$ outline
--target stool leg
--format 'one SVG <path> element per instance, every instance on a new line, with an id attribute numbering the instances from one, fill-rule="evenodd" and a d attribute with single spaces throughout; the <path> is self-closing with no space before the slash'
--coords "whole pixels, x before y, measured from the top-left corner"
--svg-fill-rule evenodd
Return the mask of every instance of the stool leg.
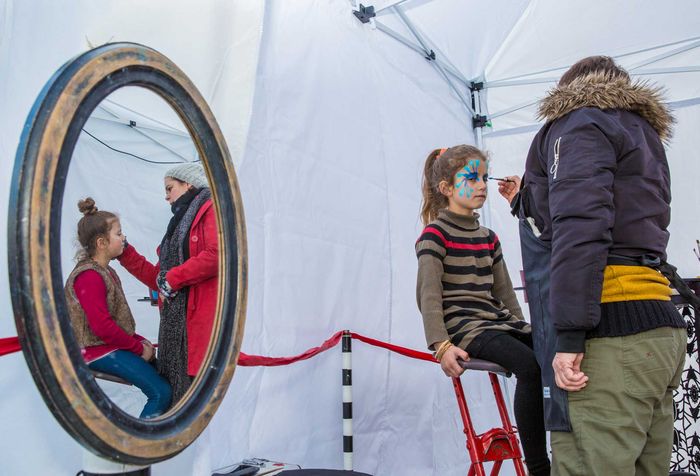
<path id="1" fill-rule="evenodd" d="M 468 474 L 468 476 L 486 476 L 486 474 L 482 463 L 471 463 Z"/>
<path id="2" fill-rule="evenodd" d="M 513 435 L 513 442 L 516 446 L 519 455 L 522 455 L 519 440 L 514 435 L 514 431 L 507 410 L 506 404 L 503 398 L 501 388 L 496 374 L 490 372 L 489 376 L 491 383 L 494 396 L 496 401 L 503 427 L 507 431 L 509 435 Z M 516 476 L 526 476 L 524 466 L 522 462 L 522 458 L 519 456 L 512 459 L 515 468 Z"/>
<path id="3" fill-rule="evenodd" d="M 458 377 L 453 377 L 452 380 L 457 400 L 458 405 L 464 426 L 464 431 L 467 441 L 467 448 L 470 456 L 471 462 L 468 476 L 486 476 L 482 463 L 478 462 L 480 459 L 477 446 L 478 439 L 473 427 L 460 378 Z"/>

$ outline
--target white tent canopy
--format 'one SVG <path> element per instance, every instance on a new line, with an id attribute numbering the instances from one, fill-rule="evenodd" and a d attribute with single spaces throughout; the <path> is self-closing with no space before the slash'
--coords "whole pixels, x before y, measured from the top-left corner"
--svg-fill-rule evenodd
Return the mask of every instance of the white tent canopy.
<path id="1" fill-rule="evenodd" d="M 0 0 L 0 191 L 0 210 L 7 210 L 14 155 L 27 113 L 45 82 L 62 63 L 92 46 L 111 41 L 134 41 L 155 48 L 177 63 L 200 89 L 220 123 L 235 162 L 244 202 L 249 248 L 249 302 L 243 352 L 264 355 L 292 355 L 317 345 L 339 329 L 350 329 L 370 337 L 418 349 L 426 347 L 414 296 L 416 263 L 413 246 L 421 227 L 418 216 L 422 162 L 433 147 L 478 142 L 492 154 L 494 176 L 521 174 L 528 145 L 537 128 L 533 105 L 573 61 L 592 54 L 612 55 L 639 77 L 664 85 L 678 122 L 668 154 L 674 188 L 669 258 L 685 277 L 699 273 L 691 248 L 698 235 L 700 137 L 700 4 L 687 0 L 663 6 L 657 2 L 603 1 L 580 3 L 545 0 L 498 2 L 451 0 L 370 1 L 377 15 L 364 25 L 351 12 L 359 7 L 346 0 L 153 2 L 76 0 L 68 5 L 46 0 Z M 291 366 L 265 369 L 239 367 L 227 395 L 212 423 L 193 446 L 169 461 L 153 466 L 153 474 L 209 475 L 215 469 L 254 455 L 313 467 L 342 468 L 340 348 Z M 167 163 L 198 159 L 173 113 L 138 92 L 122 91 L 106 102 L 84 128 L 104 143 L 85 135 L 75 152 L 64 199 L 62 231 L 62 272 L 70 272 L 77 198 L 93 194 L 101 208 L 118 212 L 130 242 L 151 259 L 171 213 L 162 198 L 162 177 L 169 164 L 152 164 L 122 152 Z M 461 475 L 468 461 L 452 386 L 436 366 L 356 343 L 353 350 L 355 469 L 378 475 Z M 61 475 L 73 475 L 81 466 L 81 448 L 67 436 L 46 408 L 19 353 L 0 358 L 0 426 L 6 435 L 0 448 L 3 474 L 21 474 L 42 469 Z M 519 283 L 520 259 L 516 223 L 493 189 L 483 220 L 499 234 L 514 283 Z M 484 431 L 499 423 L 485 374 L 463 376 L 477 430 Z M 157 312 L 138 301 L 146 290 L 118 267 L 140 330 L 155 340 Z M 7 271 L 7 237 L 0 234 L 0 337 L 15 335 Z M 492 126 L 472 129 L 472 111 L 488 116 Z M 472 104 L 471 82 L 484 84 Z M 0 229 L 7 228 L 7 213 L 1 212 Z M 424 59 L 433 50 L 436 61 Z"/>

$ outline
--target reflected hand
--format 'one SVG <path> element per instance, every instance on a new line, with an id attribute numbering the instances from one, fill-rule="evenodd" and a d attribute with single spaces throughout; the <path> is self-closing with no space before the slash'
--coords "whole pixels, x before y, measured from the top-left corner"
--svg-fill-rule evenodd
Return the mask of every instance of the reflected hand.
<path id="1" fill-rule="evenodd" d="M 159 292 L 164 298 L 172 298 L 177 295 L 177 291 L 174 291 L 170 284 L 168 282 L 166 278 L 166 271 L 161 271 L 156 279 Z"/>
<path id="2" fill-rule="evenodd" d="M 521 182 L 521 178 L 517 176 L 508 176 L 503 177 L 511 181 L 498 181 L 498 191 L 508 202 L 510 204 L 515 196 L 519 192 Z"/>
<path id="3" fill-rule="evenodd" d="M 443 371 L 448 377 L 458 377 L 466 370 L 460 366 L 457 359 L 461 359 L 465 361 L 469 361 L 469 356 L 467 352 L 460 348 L 453 345 L 443 354 L 440 364 Z"/>
<path id="4" fill-rule="evenodd" d="M 559 352 L 555 354 L 552 364 L 555 374 L 555 381 L 557 386 L 562 389 L 571 392 L 581 391 L 586 385 L 589 378 L 581 370 L 581 363 L 584 357 L 585 353 L 563 353 Z"/>
<path id="5" fill-rule="evenodd" d="M 143 339 L 142 343 L 143 347 L 143 351 L 141 356 L 146 362 L 150 362 L 153 358 L 155 354 L 155 351 L 153 345 L 148 341 Z"/>

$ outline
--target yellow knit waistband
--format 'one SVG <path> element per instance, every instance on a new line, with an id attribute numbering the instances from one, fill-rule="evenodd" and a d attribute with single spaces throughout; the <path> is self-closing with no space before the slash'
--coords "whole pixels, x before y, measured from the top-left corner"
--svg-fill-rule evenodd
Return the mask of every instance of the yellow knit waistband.
<path id="1" fill-rule="evenodd" d="M 643 266 L 607 265 L 604 271 L 604 276 L 601 303 L 640 300 L 660 300 L 669 301 L 671 294 L 670 282 L 658 270 Z"/>

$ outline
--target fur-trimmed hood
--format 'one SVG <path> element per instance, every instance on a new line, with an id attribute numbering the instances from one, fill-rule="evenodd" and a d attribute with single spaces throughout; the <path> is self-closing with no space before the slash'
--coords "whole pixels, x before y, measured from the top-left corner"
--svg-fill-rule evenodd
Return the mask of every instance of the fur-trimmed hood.
<path id="1" fill-rule="evenodd" d="M 625 78 L 619 77 L 612 78 L 601 72 L 597 72 L 577 78 L 567 85 L 554 88 L 548 94 L 540 103 L 538 111 L 538 117 L 548 122 L 559 118 L 577 109 L 584 107 L 595 107 L 601 109 L 620 109 L 634 112 L 647 120 L 658 133 L 662 141 L 668 142 L 672 135 L 672 126 L 675 121 L 668 107 L 663 101 L 662 88 L 650 86 L 646 81 L 638 81 L 631 82 Z"/>

